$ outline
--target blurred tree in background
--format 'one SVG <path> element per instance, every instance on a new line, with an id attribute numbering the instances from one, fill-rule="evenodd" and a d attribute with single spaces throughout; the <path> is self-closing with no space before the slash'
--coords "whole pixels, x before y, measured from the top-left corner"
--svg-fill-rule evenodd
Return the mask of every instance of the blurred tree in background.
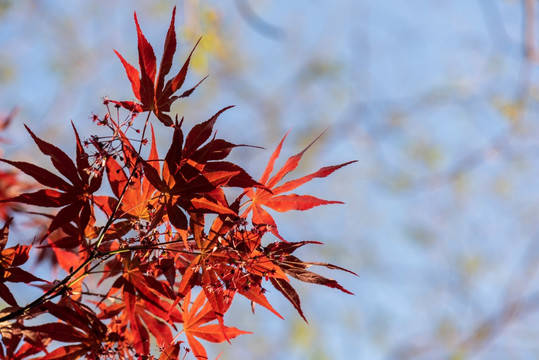
<path id="1" fill-rule="evenodd" d="M 323 296 L 330 290 L 301 289 L 308 327 L 284 301 L 275 307 L 293 322 L 284 323 L 258 308 L 255 323 L 249 315 L 237 326 L 257 334 L 239 338 L 221 359 L 247 358 L 338 359 L 531 359 L 539 356 L 539 287 L 536 273 L 539 262 L 539 135 L 538 114 L 539 8 L 536 0 L 415 1 L 375 0 L 301 1 L 238 0 L 220 3 L 200 0 L 89 2 L 0 0 L 0 109 L 6 112 L 19 107 L 5 151 L 21 160 L 34 156 L 26 151 L 23 122 L 39 133 L 60 143 L 69 129 L 58 128 L 69 117 L 83 130 L 100 98 L 112 94 L 122 99 L 128 95 L 124 72 L 111 50 L 134 40 L 132 19 L 124 15 L 129 8 L 144 15 L 148 38 L 164 27 L 173 5 L 178 5 L 178 24 L 184 28 L 178 58 L 183 59 L 199 36 L 204 36 L 192 68 L 207 79 L 203 88 L 175 110 L 196 121 L 226 104 L 238 106 L 223 118 L 227 135 L 242 144 L 255 134 L 270 148 L 289 128 L 298 147 L 330 125 L 323 140 L 332 146 L 317 146 L 304 166 L 312 168 L 338 162 L 342 158 L 360 159 L 359 165 L 326 183 L 325 197 L 346 201 L 346 217 L 333 215 L 333 208 L 318 208 L 308 215 L 281 221 L 292 226 L 304 225 L 308 237 L 289 241 L 320 239 L 327 245 L 310 255 L 337 263 L 361 275 L 342 284 L 358 295 L 351 297 Z M 249 168 L 260 170 L 268 153 L 259 151 Z M 329 228 L 308 222 L 317 216 L 334 225 Z M 305 192 L 316 193 L 316 181 Z M 135 59 L 134 49 L 124 57 Z"/>

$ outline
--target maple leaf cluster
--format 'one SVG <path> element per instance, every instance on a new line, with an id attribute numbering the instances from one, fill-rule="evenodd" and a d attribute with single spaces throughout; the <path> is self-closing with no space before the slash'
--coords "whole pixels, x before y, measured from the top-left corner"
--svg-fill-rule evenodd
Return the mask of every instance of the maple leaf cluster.
<path id="1" fill-rule="evenodd" d="M 108 135 L 81 138 L 73 124 L 76 151 L 73 159 L 62 150 L 26 129 L 40 151 L 50 159 L 54 171 L 28 162 L 0 159 L 35 180 L 37 189 L 0 198 L 0 210 L 11 204 L 23 204 L 47 222 L 34 244 L 7 247 L 10 219 L 4 216 L 5 224 L 0 233 L 0 297 L 8 304 L 0 313 L 0 358 L 5 359 L 154 359 L 177 359 L 189 352 L 198 359 L 209 358 L 201 340 L 217 343 L 227 341 L 247 332 L 225 324 L 225 316 L 235 296 L 242 296 L 281 317 L 266 298 L 266 285 L 270 284 L 287 299 L 305 320 L 299 297 L 292 284 L 291 278 L 350 292 L 333 280 L 308 270 L 312 265 L 348 271 L 332 264 L 304 261 L 293 255 L 296 250 L 315 241 L 290 242 L 284 239 L 270 211 L 306 210 L 316 206 L 338 203 L 292 192 L 312 179 L 325 177 L 351 162 L 322 168 L 314 173 L 284 182 L 284 176 L 296 169 L 307 148 L 287 160 L 279 170 L 274 172 L 286 135 L 274 151 L 262 176 L 256 181 L 240 166 L 227 160 L 231 151 L 239 145 L 217 137 L 213 127 L 227 107 L 185 132 L 183 119 L 169 115 L 173 101 L 189 96 L 199 84 L 176 95 L 185 82 L 191 54 L 176 75 L 166 82 L 165 77 L 170 72 L 176 47 L 174 9 L 158 72 L 153 48 L 143 35 L 135 12 L 139 59 L 139 71 L 116 52 L 127 73 L 136 101 L 105 100 L 105 116 L 93 115 L 93 119 Z M 50 261 L 68 274 L 60 279 L 41 279 L 20 268 L 29 258 L 29 251 L 46 253 L 38 259 Z M 40 287 L 44 293 L 26 305 L 19 304 L 8 285 L 12 281 Z M 172 139 L 164 157 L 159 155 L 154 127 L 150 122 L 152 114 L 164 125 L 161 129 Z M 34 324 L 44 313 L 49 315 L 41 325 Z M 121 108 L 128 114 L 120 118 Z M 50 213 L 43 208 L 59 209 Z"/>

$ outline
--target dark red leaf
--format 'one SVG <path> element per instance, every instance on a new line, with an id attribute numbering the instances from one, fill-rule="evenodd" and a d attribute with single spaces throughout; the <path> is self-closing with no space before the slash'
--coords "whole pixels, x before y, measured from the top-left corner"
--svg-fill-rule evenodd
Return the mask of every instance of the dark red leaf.
<path id="1" fill-rule="evenodd" d="M 22 194 L 12 198 L 0 200 L 0 202 L 17 202 L 40 206 L 45 207 L 59 207 L 64 206 L 69 203 L 72 198 L 64 193 L 59 192 L 55 190 L 49 189 L 44 189 L 32 193 L 28 193 Z"/>
<path id="2" fill-rule="evenodd" d="M 199 85 L 209 77 L 207 76 L 206 76 L 196 84 L 196 85 L 189 89 L 185 91 L 176 98 L 182 98 L 190 96 Z"/>
<path id="3" fill-rule="evenodd" d="M 25 330 L 36 332 L 44 335 L 54 340 L 65 342 L 80 342 L 86 340 L 87 337 L 82 333 L 75 329 L 70 325 L 57 322 L 59 323 L 50 323 L 34 326 L 26 327 Z"/>
<path id="4" fill-rule="evenodd" d="M 221 161 L 213 161 L 206 164 L 205 171 L 231 171 L 236 172 L 236 175 L 229 180 L 225 185 L 232 187 L 248 188 L 255 187 L 264 187 L 254 180 L 244 169 L 237 165 L 229 162 Z"/>
<path id="5" fill-rule="evenodd" d="M 157 79 L 156 92 L 160 92 L 163 90 L 164 82 L 164 77 L 169 73 L 172 66 L 173 61 L 173 57 L 176 50 L 176 38 L 174 24 L 175 26 L 175 21 L 176 7 L 174 7 L 171 20 L 167 34 L 165 40 L 162 60 L 161 60 L 159 72 Z"/>
<path id="6" fill-rule="evenodd" d="M 55 146 L 39 138 L 31 131 L 29 127 L 25 125 L 26 129 L 32 137 L 42 153 L 46 155 L 50 156 L 52 163 L 57 170 L 68 179 L 73 183 L 71 184 L 78 186 L 82 186 L 76 167 L 72 160 L 61 150 Z"/>
<path id="7" fill-rule="evenodd" d="M 177 206 L 171 204 L 167 204 L 167 212 L 169 216 L 169 219 L 172 224 L 176 229 L 181 230 L 186 230 L 188 227 L 187 218 L 183 211 Z"/>
<path id="8" fill-rule="evenodd" d="M 283 269 L 286 273 L 295 278 L 304 282 L 307 282 L 322 285 L 329 287 L 338 289 L 348 294 L 354 295 L 349 291 L 344 288 L 335 280 L 326 278 L 320 275 L 307 270 L 295 268 L 290 268 L 288 269 Z"/>
<path id="9" fill-rule="evenodd" d="M 87 346 L 83 345 L 67 345 L 69 346 L 64 346 L 56 349 L 44 356 L 38 359 L 41 360 L 76 360 L 87 354 L 88 350 L 89 350 Z"/>
<path id="10" fill-rule="evenodd" d="M 183 84 L 185 80 L 188 69 L 192 55 L 199 43 L 201 39 L 199 38 L 196 44 L 195 44 L 188 57 L 184 63 L 181 69 L 177 75 L 167 83 L 167 88 L 170 87 L 170 90 L 171 94 L 175 92 L 179 89 L 180 89 Z"/>
<path id="11" fill-rule="evenodd" d="M 284 295 L 286 299 L 290 301 L 290 302 L 298 312 L 305 322 L 308 322 L 302 311 L 300 299 L 297 293 L 293 287 L 286 281 L 282 279 L 276 278 L 270 278 L 270 281 L 275 288 Z"/>
<path id="12" fill-rule="evenodd" d="M 15 252 L 13 260 L 11 266 L 19 266 L 25 263 L 29 258 L 29 253 L 31 246 L 23 245 L 19 245 L 19 244 L 15 246 Z"/>
<path id="13" fill-rule="evenodd" d="M 29 283 L 35 281 L 45 281 L 24 270 L 19 268 L 20 267 L 13 267 L 8 270 L 10 274 L 5 280 L 5 281 L 22 283 Z"/>
<path id="14" fill-rule="evenodd" d="M 54 174 L 47 170 L 37 166 L 30 163 L 19 161 L 12 161 L 5 159 L 0 159 L 0 161 L 7 163 L 17 168 L 28 175 L 32 177 L 37 181 L 42 184 L 49 187 L 58 189 L 68 191 L 71 187 L 66 181 Z"/>
<path id="15" fill-rule="evenodd" d="M 209 139 L 213 131 L 213 127 L 216 121 L 220 114 L 234 106 L 229 106 L 224 108 L 219 111 L 213 116 L 208 120 L 194 126 L 186 137 L 184 150 L 187 154 L 183 157 L 190 157 L 194 152 L 197 149 Z"/>
<path id="16" fill-rule="evenodd" d="M 131 101 L 123 101 L 107 100 L 130 111 L 134 113 L 139 113 L 144 111 L 141 105 L 135 102 Z M 138 77 L 138 72 L 136 73 L 137 78 L 135 79 L 139 80 Z M 119 53 L 118 56 L 120 56 Z"/>
<path id="17" fill-rule="evenodd" d="M 175 127 L 174 129 L 172 141 L 168 151 L 165 157 L 165 163 L 167 164 L 169 173 L 173 176 L 176 176 L 176 171 L 181 161 L 182 157 L 183 137 L 183 133 L 181 129 L 181 122 L 180 125 Z"/>
<path id="18" fill-rule="evenodd" d="M 83 207 L 85 203 L 79 201 L 71 204 L 65 207 L 58 212 L 53 220 L 50 224 L 48 230 L 48 234 L 58 229 L 64 225 L 69 223 L 77 218 L 80 214 L 80 212 Z M 82 224 L 83 230 L 87 224 Z"/>
<path id="19" fill-rule="evenodd" d="M 9 227 L 11 223 L 13 220 L 12 216 L 11 218 L 8 218 L 4 224 L 4 225 L 0 231 L 0 250 L 2 250 L 6 247 L 8 239 L 9 233 Z"/>
<path id="20" fill-rule="evenodd" d="M 143 34 L 140 28 L 137 17 L 135 12 L 134 17 L 137 31 L 139 60 L 141 78 L 140 81 L 140 90 L 141 102 L 144 104 L 150 104 L 154 103 L 154 98 L 155 92 L 154 83 L 156 72 L 156 58 L 152 47 Z M 151 106 L 150 109 L 153 110 L 155 106 Z"/>
<path id="21" fill-rule="evenodd" d="M 0 298 L 1 298 L 7 303 L 12 306 L 18 306 L 16 300 L 11 292 L 7 286 L 2 282 L 0 282 Z"/>

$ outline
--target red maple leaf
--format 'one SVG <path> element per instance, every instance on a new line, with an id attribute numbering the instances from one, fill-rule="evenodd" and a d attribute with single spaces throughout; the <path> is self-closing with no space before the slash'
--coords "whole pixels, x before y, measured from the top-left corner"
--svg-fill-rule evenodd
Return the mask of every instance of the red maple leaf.
<path id="1" fill-rule="evenodd" d="M 0 158 L 0 161 L 10 164 L 33 178 L 41 184 L 52 189 L 43 189 L 30 193 L 25 193 L 6 199 L 1 199 L 0 203 L 9 202 L 16 202 L 45 207 L 58 207 L 62 208 L 54 217 L 49 226 L 47 234 L 72 221 L 78 221 L 82 233 L 88 224 L 92 213 L 92 194 L 100 188 L 102 177 L 101 172 L 95 172 L 88 160 L 89 156 L 84 150 L 77 131 L 73 125 L 76 142 L 76 165 L 62 150 L 38 137 L 27 127 L 26 128 L 42 153 L 49 156 L 53 165 L 71 184 L 59 176 L 43 168 L 27 162 L 9 160 Z"/>
<path id="2" fill-rule="evenodd" d="M 182 308 L 183 326 L 189 344 L 194 355 L 199 359 L 207 359 L 207 354 L 203 346 L 197 338 L 216 343 L 223 342 L 242 334 L 246 334 L 251 333 L 232 327 L 223 326 L 216 324 L 203 325 L 217 319 L 217 316 L 209 303 L 206 299 L 205 293 L 201 291 L 189 310 L 189 306 L 191 299 L 191 292 L 187 293 L 183 300 Z"/>
<path id="3" fill-rule="evenodd" d="M 35 281 L 45 281 L 18 267 L 27 261 L 29 257 L 30 246 L 17 244 L 15 247 L 6 248 L 9 231 L 9 226 L 12 220 L 11 217 L 0 231 L 0 297 L 10 305 L 13 306 L 18 306 L 14 297 L 10 290 L 6 285 L 5 282 L 29 283 Z"/>
<path id="4" fill-rule="evenodd" d="M 185 91 L 179 95 L 174 95 L 182 86 L 185 80 L 192 53 L 198 44 L 198 41 L 177 75 L 165 83 L 165 77 L 170 71 L 172 64 L 174 54 L 176 50 L 176 37 L 174 27 L 176 7 L 174 8 L 171 21 L 165 41 L 163 55 L 158 74 L 156 68 L 156 57 L 152 47 L 145 37 L 140 28 L 137 17 L 135 12 L 134 16 L 137 30 L 140 75 L 138 70 L 130 64 L 115 50 L 115 52 L 120 59 L 126 71 L 128 79 L 130 80 L 133 92 L 135 96 L 141 104 L 127 101 L 112 101 L 116 104 L 135 112 L 148 111 L 152 111 L 162 123 L 168 126 L 173 126 L 173 122 L 170 116 L 165 112 L 169 112 L 172 104 L 177 99 L 189 96 L 204 79 L 190 89 Z"/>
<path id="5" fill-rule="evenodd" d="M 100 318 L 110 318 L 118 314 L 119 325 L 122 333 L 128 331 L 138 352 L 149 352 L 150 334 L 154 336 L 159 344 L 169 344 L 172 340 L 172 334 L 167 319 L 171 322 L 181 322 L 179 311 L 169 311 L 169 303 L 163 299 L 171 300 L 175 296 L 165 283 L 143 273 L 148 266 L 136 258 L 132 259 L 126 257 L 122 259 L 123 264 L 116 258 L 108 266 L 111 274 L 121 271 L 122 275 L 115 280 L 105 298 L 110 297 L 119 292 L 123 301 L 108 306 L 102 305 Z M 122 265 L 123 269 L 117 269 L 118 265 Z M 107 272 L 103 278 L 110 276 Z"/>
<path id="6" fill-rule="evenodd" d="M 353 295 L 353 293 L 342 287 L 336 280 L 327 278 L 306 269 L 312 266 L 323 266 L 329 269 L 334 269 L 344 271 L 357 276 L 357 274 L 349 270 L 332 264 L 319 262 L 305 262 L 290 254 L 299 248 L 307 244 L 321 244 L 320 242 L 312 241 L 290 242 L 279 242 L 272 243 L 265 247 L 264 252 L 284 273 L 304 282 L 312 283 L 338 289 L 345 293 Z M 295 290 L 288 282 L 281 278 L 273 277 L 270 280 L 273 286 L 289 300 L 296 309 L 302 318 L 307 322 L 302 310 L 299 297 Z"/>
<path id="7" fill-rule="evenodd" d="M 127 137 L 120 130 L 119 132 L 122 142 L 124 167 L 116 160 L 116 156 L 108 156 L 106 162 L 107 175 L 110 186 L 115 197 L 103 196 L 98 196 L 94 198 L 95 202 L 104 213 L 111 217 L 114 208 L 120 203 L 118 210 L 114 215 L 117 218 L 122 218 L 132 220 L 150 220 L 152 213 L 156 206 L 157 199 L 152 197 L 156 190 L 144 176 L 142 176 L 140 167 L 137 161 L 138 154 Z M 157 154 L 155 137 L 152 125 L 152 143 L 150 153 L 147 162 L 159 173 L 159 168 Z M 127 175 L 123 167 L 127 168 L 134 176 Z"/>
<path id="8" fill-rule="evenodd" d="M 171 145 L 165 157 L 162 170 L 155 166 L 155 162 L 141 161 L 146 178 L 159 192 L 170 222 L 179 230 L 186 230 L 188 226 L 186 213 L 212 213 L 236 215 L 234 211 L 230 209 L 224 198 L 224 194 L 221 188 L 225 186 L 240 187 L 249 187 L 259 185 L 240 167 L 227 161 L 222 161 L 230 152 L 232 148 L 239 146 L 220 139 L 213 139 L 208 142 L 212 134 L 214 125 L 219 115 L 230 107 L 226 107 L 218 112 L 208 120 L 194 126 L 185 138 L 181 129 L 181 123 L 175 125 Z"/>
<path id="9" fill-rule="evenodd" d="M 50 323 L 34 326 L 25 326 L 22 331 L 27 339 L 31 339 L 30 343 L 39 348 L 53 340 L 66 343 L 76 343 L 72 345 L 61 346 L 51 352 L 47 352 L 45 356 L 38 358 L 40 360 L 60 360 L 77 359 L 85 355 L 90 354 L 101 349 L 103 343 L 107 341 L 107 327 L 95 314 L 90 308 L 68 297 L 64 297 L 56 304 L 51 302 L 47 302 L 41 305 L 38 309 L 46 312 L 58 318 L 62 322 Z"/>
<path id="10" fill-rule="evenodd" d="M 15 171 L 4 171 L 0 170 L 0 198 L 8 198 L 14 196 L 22 191 L 26 191 L 31 189 L 31 185 L 26 183 L 20 179 Z M 12 215 L 14 211 L 20 210 L 19 206 L 16 204 L 0 203 L 0 219 L 5 221 Z"/>
<path id="11" fill-rule="evenodd" d="M 212 254 L 215 258 L 213 266 L 219 273 L 221 278 L 228 288 L 236 291 L 253 302 L 263 306 L 279 317 L 283 318 L 273 307 L 269 302 L 264 294 L 265 290 L 262 287 L 262 278 L 276 278 L 288 283 L 288 279 L 283 271 L 261 252 L 261 242 L 262 234 L 258 231 L 233 231 L 229 239 L 221 238 L 220 243 L 222 250 L 216 251 Z"/>
<path id="12" fill-rule="evenodd" d="M 292 210 L 307 210 L 317 206 L 331 204 L 343 204 L 339 201 L 332 201 L 320 199 L 310 195 L 284 194 L 293 190 L 310 181 L 315 178 L 322 178 L 329 175 L 338 169 L 357 161 L 351 161 L 337 165 L 322 168 L 315 172 L 297 179 L 289 181 L 281 185 L 276 186 L 287 174 L 296 169 L 303 155 L 319 137 L 312 142 L 301 152 L 289 158 L 280 170 L 270 178 L 275 163 L 279 156 L 284 141 L 289 133 L 287 133 L 283 138 L 273 153 L 263 174 L 258 182 L 265 187 L 253 188 L 248 189 L 245 194 L 251 199 L 247 207 L 241 216 L 245 217 L 252 212 L 252 222 L 256 225 L 267 225 L 272 233 L 282 240 L 282 237 L 278 234 L 277 226 L 273 218 L 263 207 L 267 207 L 280 212 L 284 212 Z"/>

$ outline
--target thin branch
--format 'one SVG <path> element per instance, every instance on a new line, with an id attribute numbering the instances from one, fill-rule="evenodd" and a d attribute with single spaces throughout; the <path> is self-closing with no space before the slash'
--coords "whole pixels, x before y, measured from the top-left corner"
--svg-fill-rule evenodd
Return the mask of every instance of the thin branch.
<path id="1" fill-rule="evenodd" d="M 282 39 L 285 35 L 285 31 L 281 28 L 269 23 L 258 15 L 255 12 L 247 0 L 236 0 L 236 6 L 240 14 L 247 24 L 251 27 L 256 31 L 264 36 L 278 40 Z"/>

